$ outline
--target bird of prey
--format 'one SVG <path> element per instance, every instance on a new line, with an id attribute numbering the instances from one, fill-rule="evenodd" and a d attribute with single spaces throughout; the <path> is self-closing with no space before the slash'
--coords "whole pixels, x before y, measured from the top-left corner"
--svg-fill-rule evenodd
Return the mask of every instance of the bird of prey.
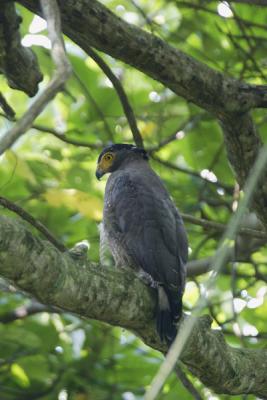
<path id="1" fill-rule="evenodd" d="M 186 232 L 181 218 L 161 179 L 151 168 L 148 161 L 148 156 L 145 150 L 129 144 L 114 144 L 104 148 L 99 157 L 95 176 L 99 179 L 106 173 L 111 173 L 106 184 L 104 204 L 103 231 L 113 257 L 117 266 L 132 268 L 154 287 L 158 291 L 157 322 L 156 328 L 161 340 L 170 344 L 176 336 L 176 323 L 182 315 L 182 298 L 184 290 L 186 273 L 185 269 L 188 253 L 188 246 Z"/>

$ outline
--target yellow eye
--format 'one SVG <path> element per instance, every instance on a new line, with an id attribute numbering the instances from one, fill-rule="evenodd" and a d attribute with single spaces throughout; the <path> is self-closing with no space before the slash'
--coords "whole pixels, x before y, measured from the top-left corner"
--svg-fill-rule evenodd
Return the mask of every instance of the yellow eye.
<path id="1" fill-rule="evenodd" d="M 105 162 L 106 161 L 111 161 L 113 159 L 113 155 L 110 153 L 108 153 L 104 155 Z"/>

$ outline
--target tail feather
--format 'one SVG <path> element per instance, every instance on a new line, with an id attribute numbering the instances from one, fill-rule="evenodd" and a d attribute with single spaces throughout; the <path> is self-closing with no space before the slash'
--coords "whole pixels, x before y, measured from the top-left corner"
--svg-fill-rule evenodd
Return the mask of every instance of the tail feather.
<path id="1" fill-rule="evenodd" d="M 172 343 L 176 336 L 177 332 L 176 324 L 179 320 L 182 314 L 182 295 L 179 293 L 171 291 L 159 284 L 158 289 L 158 299 L 157 322 L 156 327 L 160 338 L 163 343 L 164 341 L 169 345 Z"/>

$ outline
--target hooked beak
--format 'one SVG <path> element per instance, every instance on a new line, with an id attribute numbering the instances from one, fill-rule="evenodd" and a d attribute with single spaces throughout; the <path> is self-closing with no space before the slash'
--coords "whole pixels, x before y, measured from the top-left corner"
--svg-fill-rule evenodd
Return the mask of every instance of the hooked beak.
<path id="1" fill-rule="evenodd" d="M 97 179 L 100 180 L 101 178 L 105 173 L 101 168 L 97 167 L 96 172 L 95 174 Z"/>

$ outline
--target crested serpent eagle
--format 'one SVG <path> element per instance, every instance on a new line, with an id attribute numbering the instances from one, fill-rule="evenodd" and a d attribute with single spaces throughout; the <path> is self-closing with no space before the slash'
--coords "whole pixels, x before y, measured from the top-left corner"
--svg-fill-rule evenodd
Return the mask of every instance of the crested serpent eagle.
<path id="1" fill-rule="evenodd" d="M 111 173 L 106 184 L 104 204 L 103 229 L 104 235 L 117 266 L 132 268 L 154 287 L 158 291 L 157 322 L 156 327 L 161 340 L 171 344 L 177 332 L 175 323 L 181 318 L 182 308 L 182 298 L 184 290 L 186 273 L 185 269 L 188 253 L 187 237 L 183 223 L 178 211 L 159 176 L 153 171 L 148 162 L 148 156 L 145 150 L 132 145 L 124 144 L 115 144 L 107 147 L 99 154 L 96 176 L 99 180 L 106 173 Z"/>

